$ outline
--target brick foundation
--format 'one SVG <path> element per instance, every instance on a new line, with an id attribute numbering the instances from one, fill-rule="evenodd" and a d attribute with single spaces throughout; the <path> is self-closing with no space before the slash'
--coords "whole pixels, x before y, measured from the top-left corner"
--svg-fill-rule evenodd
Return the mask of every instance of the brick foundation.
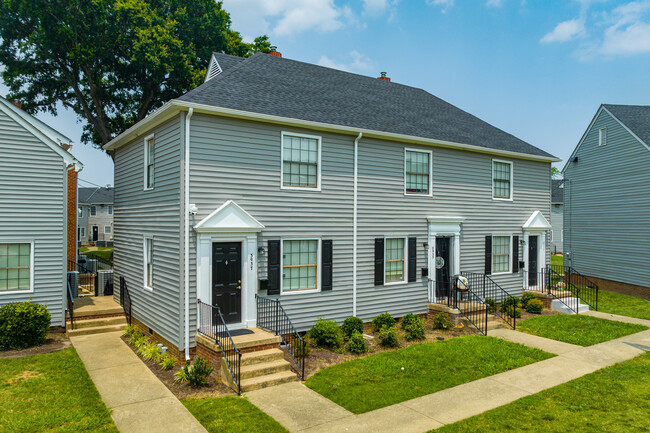
<path id="1" fill-rule="evenodd" d="M 630 284 L 591 276 L 584 276 L 587 278 L 597 284 L 600 289 L 627 295 L 635 296 L 650 300 L 650 287 L 647 287 Z"/>
<path id="2" fill-rule="evenodd" d="M 160 343 L 168 348 L 168 353 L 181 363 L 185 363 L 185 354 L 184 350 L 182 351 L 176 346 L 164 338 L 153 330 L 152 334 L 149 333 L 149 326 L 143 323 L 134 317 L 132 317 L 132 325 L 139 331 L 149 338 L 150 341 L 156 344 Z M 193 359 L 196 354 L 196 348 L 190 348 L 190 358 Z"/>

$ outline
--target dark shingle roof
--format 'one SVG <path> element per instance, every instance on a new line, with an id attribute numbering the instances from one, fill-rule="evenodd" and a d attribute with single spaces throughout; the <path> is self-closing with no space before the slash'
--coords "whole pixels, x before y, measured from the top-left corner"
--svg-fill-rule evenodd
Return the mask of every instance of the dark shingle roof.
<path id="1" fill-rule="evenodd" d="M 563 203 L 564 199 L 564 191 L 563 187 L 561 187 L 564 181 L 563 179 L 553 179 L 551 187 L 551 203 Z"/>
<path id="2" fill-rule="evenodd" d="M 478 146 L 485 148 L 548 157 L 553 156 L 420 89 L 404 85 L 284 58 L 259 53 L 240 62 L 229 60 L 231 65 L 222 64 L 223 54 L 217 57 L 223 69 L 222 73 L 179 98 L 183 101 L 251 112 L 324 123 Z"/>
<path id="3" fill-rule="evenodd" d="M 78 203 L 83 204 L 113 204 L 113 197 L 114 189 L 110 188 L 100 187 L 102 188 L 94 187 L 79 187 L 78 190 Z"/>
<path id="4" fill-rule="evenodd" d="M 650 106 L 628 105 L 620 105 L 602 104 L 606 109 L 626 126 L 647 145 L 650 146 Z"/>

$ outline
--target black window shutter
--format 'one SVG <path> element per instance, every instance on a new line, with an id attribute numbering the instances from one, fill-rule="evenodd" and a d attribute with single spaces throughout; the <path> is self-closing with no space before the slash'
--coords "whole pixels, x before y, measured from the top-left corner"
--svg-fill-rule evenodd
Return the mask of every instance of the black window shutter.
<path id="1" fill-rule="evenodd" d="M 321 291 L 332 291 L 332 273 L 333 268 L 332 264 L 333 258 L 333 245 L 332 240 L 322 240 L 321 251 L 322 256 L 321 263 L 321 274 L 322 284 Z"/>
<path id="2" fill-rule="evenodd" d="M 512 240 L 513 244 L 512 249 L 513 249 L 512 254 L 512 272 L 514 273 L 518 273 L 519 271 L 519 236 L 513 236 Z"/>
<path id="3" fill-rule="evenodd" d="M 375 241 L 375 285 L 384 285 L 384 238 L 376 238 Z"/>
<path id="4" fill-rule="evenodd" d="M 417 240 L 414 236 L 408 239 L 408 282 L 415 282 L 417 279 Z"/>
<path id="5" fill-rule="evenodd" d="M 486 236 L 485 239 L 485 274 L 489 275 L 493 271 L 491 270 L 492 250 L 492 236 Z"/>
<path id="6" fill-rule="evenodd" d="M 280 260 L 280 240 L 268 240 L 268 284 L 267 295 L 280 295 L 280 281 L 281 277 Z"/>

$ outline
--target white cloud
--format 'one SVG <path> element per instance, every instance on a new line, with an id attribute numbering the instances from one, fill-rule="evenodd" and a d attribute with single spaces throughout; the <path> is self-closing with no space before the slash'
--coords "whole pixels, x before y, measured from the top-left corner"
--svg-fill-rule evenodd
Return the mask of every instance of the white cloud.
<path id="1" fill-rule="evenodd" d="M 447 12 L 454 4 L 455 0 L 426 0 L 427 4 L 441 7 L 441 11 L 443 14 Z"/>
<path id="2" fill-rule="evenodd" d="M 363 13 L 372 16 L 378 16 L 383 15 L 386 11 L 389 5 L 388 0 L 363 0 Z"/>
<path id="3" fill-rule="evenodd" d="M 503 0 L 487 0 L 486 6 L 489 7 L 493 7 L 498 8 L 502 6 L 503 4 Z"/>
<path id="4" fill-rule="evenodd" d="M 647 21 L 650 17 L 647 16 L 650 11 L 650 1 L 636 1 L 618 7 L 614 9 L 608 19 L 610 24 L 604 32 L 602 44 L 599 49 L 600 53 L 613 56 L 620 55 L 630 55 L 650 52 L 650 23 Z"/>
<path id="5" fill-rule="evenodd" d="M 324 55 L 318 60 L 318 65 L 350 72 L 366 72 L 372 69 L 374 65 L 370 58 L 363 54 L 355 50 L 354 50 L 349 53 L 349 57 L 352 59 L 347 63 L 338 62 Z"/>
<path id="6" fill-rule="evenodd" d="M 567 42 L 585 33 L 585 22 L 581 19 L 573 19 L 559 23 L 553 30 L 545 35 L 541 40 L 542 43 Z"/>

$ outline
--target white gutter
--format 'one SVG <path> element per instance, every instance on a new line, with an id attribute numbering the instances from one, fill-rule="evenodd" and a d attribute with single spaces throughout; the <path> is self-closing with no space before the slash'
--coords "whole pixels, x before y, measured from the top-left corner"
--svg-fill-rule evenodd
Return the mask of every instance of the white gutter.
<path id="1" fill-rule="evenodd" d="M 189 240 L 190 228 L 189 215 L 190 199 L 189 195 L 190 191 L 189 184 L 190 178 L 189 174 L 190 166 L 190 120 L 193 114 L 193 108 L 190 107 L 185 119 L 185 156 L 184 179 L 184 222 L 185 226 L 184 245 L 184 277 L 185 299 L 185 354 L 186 360 L 190 359 L 189 345 L 190 335 L 189 329 L 190 325 L 189 317 L 190 307 L 189 267 Z"/>
<path id="2" fill-rule="evenodd" d="M 357 224 L 358 220 L 357 207 L 358 193 L 357 195 L 358 187 L 358 144 L 364 133 L 360 132 L 354 142 L 354 172 L 353 183 L 354 181 L 353 190 L 353 315 L 355 318 L 357 315 Z"/>

